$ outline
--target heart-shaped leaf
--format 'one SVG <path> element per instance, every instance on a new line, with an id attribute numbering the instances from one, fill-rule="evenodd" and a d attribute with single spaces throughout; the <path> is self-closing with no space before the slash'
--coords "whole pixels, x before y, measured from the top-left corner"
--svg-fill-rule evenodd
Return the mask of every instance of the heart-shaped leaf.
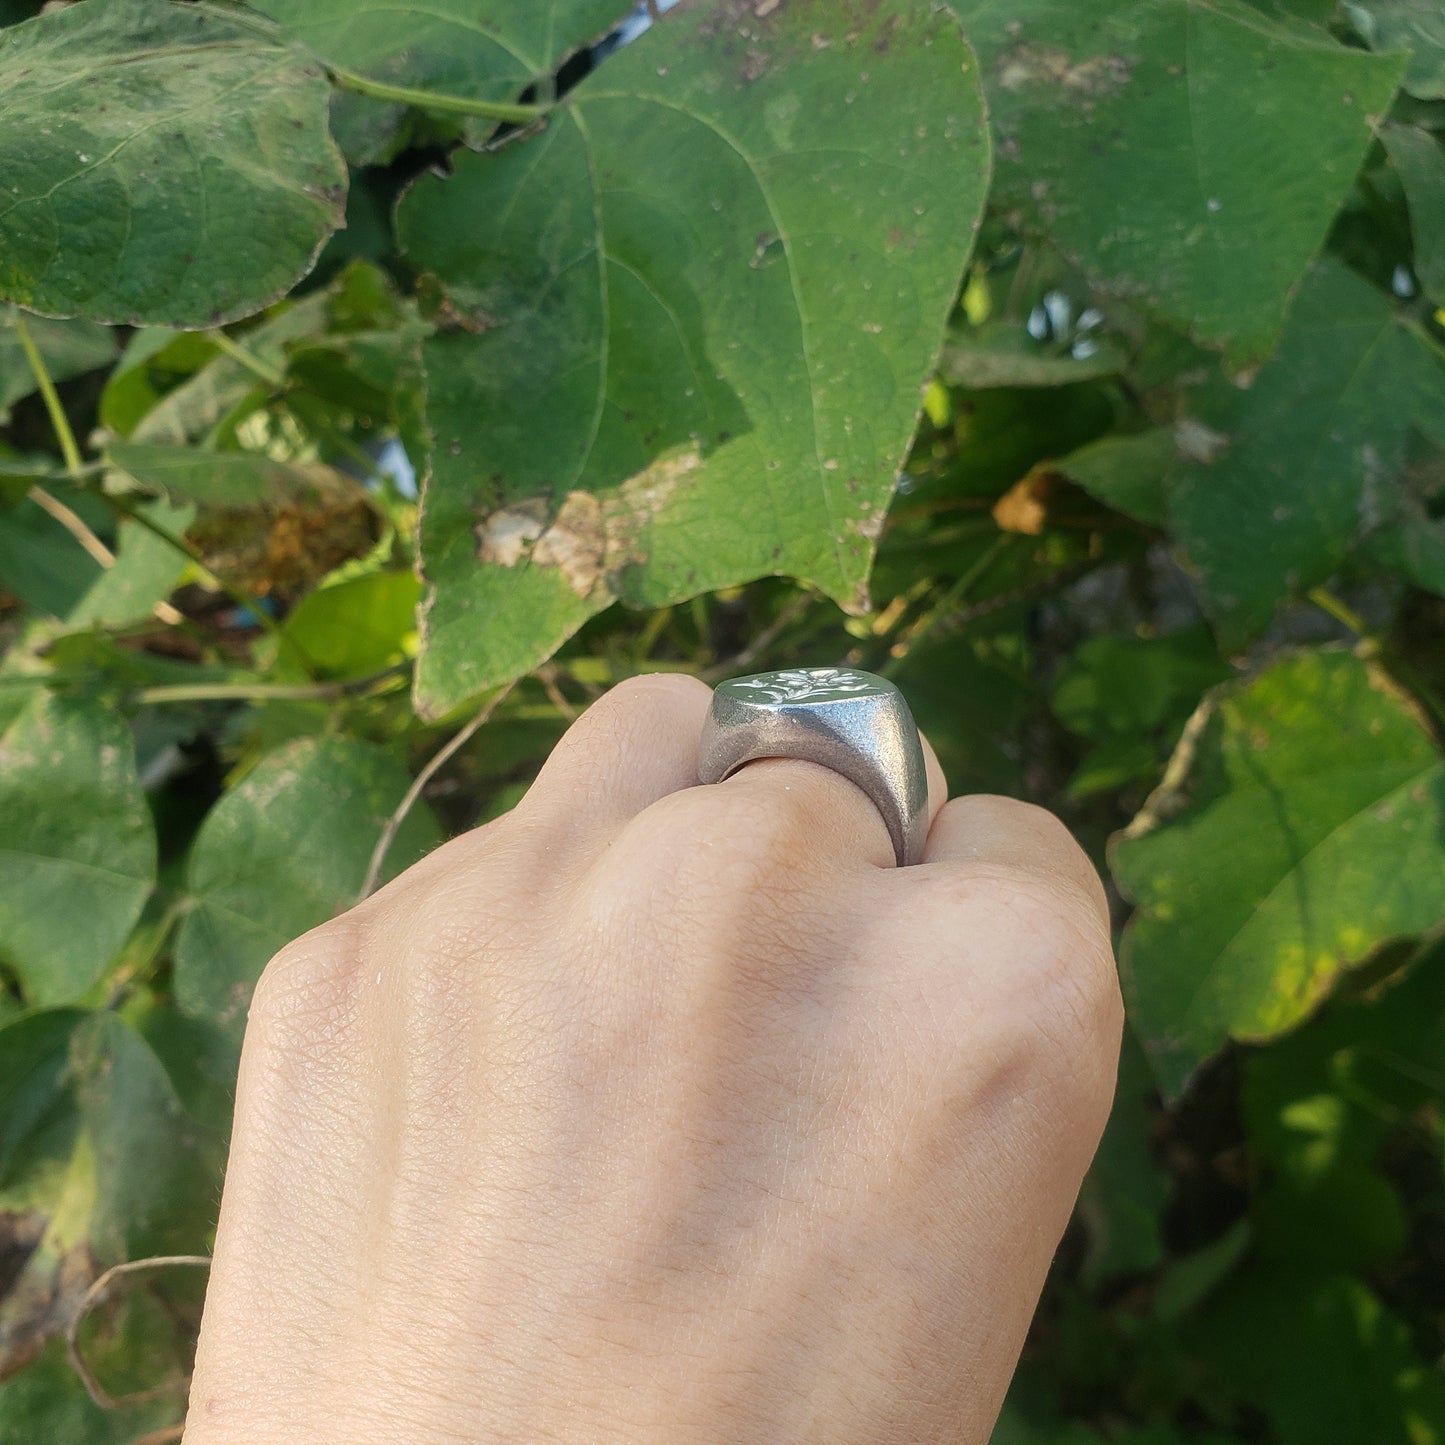
<path id="1" fill-rule="evenodd" d="M 858 12 L 815 0 L 776 5 L 713 4 L 674 13 L 589 75 L 539 133 L 487 155 L 461 155 L 450 178 L 422 177 L 399 210 L 403 247 L 445 285 L 444 332 L 426 344 L 429 419 L 436 443 L 421 532 L 429 595 L 418 704 L 432 714 L 534 666 L 589 617 L 616 599 L 651 606 L 766 574 L 794 574 L 861 608 L 873 549 L 980 217 L 990 164 L 976 65 L 950 12 L 889 0 Z"/>

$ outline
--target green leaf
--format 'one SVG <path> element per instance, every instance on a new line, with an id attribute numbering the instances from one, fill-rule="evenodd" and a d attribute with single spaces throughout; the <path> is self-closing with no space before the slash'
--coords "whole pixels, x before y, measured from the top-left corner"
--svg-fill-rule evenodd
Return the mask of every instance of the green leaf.
<path id="1" fill-rule="evenodd" d="M 211 1136 L 209 1159 L 202 1152 L 202 1135 L 183 1108 L 161 1064 L 144 1039 L 116 1013 L 62 1010 L 26 1016 L 0 1032 L 0 1086 L 12 1076 L 18 1062 L 28 1057 L 37 1065 L 37 1081 L 17 1098 L 32 1121 L 47 1120 L 43 1133 L 48 1159 L 39 1148 L 28 1148 L 26 1190 L 7 1179 L 4 1227 L 26 1230 L 31 1248 L 0 1302 L 0 1373 L 64 1329 L 91 1279 L 104 1266 L 149 1254 L 202 1252 L 212 1225 L 224 1136 Z"/>
<path id="2" fill-rule="evenodd" d="M 1027 227 L 1047 234 L 1073 262 L 1111 292 L 1139 299 L 1241 362 L 1268 355 L 1283 318 L 1288 296 L 1323 241 L 1371 141 L 1371 119 L 1384 114 L 1405 67 L 1403 57 L 1381 57 L 1341 47 L 1320 30 L 1269 19 L 1235 0 L 1139 0 L 1103 7 L 1066 0 L 1024 0 L 1016 5 L 967 0 L 957 7 L 983 63 L 1000 158 L 993 203 Z"/>
<path id="3" fill-rule="evenodd" d="M 62 524 L 28 497 L 0 514 L 0 586 L 40 611 L 58 618 L 66 617 L 103 571 L 100 566 Z M 94 531 L 107 532 L 111 514 L 105 504 L 66 484 L 46 480 L 45 491 L 73 511 Z"/>
<path id="4" fill-rule="evenodd" d="M 1445 305 L 1445 145 L 1430 132 L 1418 126 L 1391 124 L 1382 129 L 1381 138 L 1404 188 L 1410 214 L 1414 245 L 1415 269 L 1423 291 L 1439 304 Z"/>
<path id="5" fill-rule="evenodd" d="M 59 1004 L 79 997 L 97 980 L 123 944 L 151 890 L 157 866 L 154 827 L 136 774 L 133 741 L 126 721 L 102 703 L 43 697 L 33 700 L 0 739 L 0 958 L 15 971 L 27 1000 L 36 1005 Z"/>
<path id="6" fill-rule="evenodd" d="M 52 1009 L 30 1012 L 0 1027 L 0 1186 L 9 1187 L 30 1161 L 26 1148 L 58 1103 L 67 1096 L 70 1084 L 69 1044 L 73 1032 L 89 1015 L 78 1009 Z"/>
<path id="7" fill-rule="evenodd" d="M 1102 1437 L 1087 1425 L 1077 1422 L 1052 1421 L 1046 1424 L 1035 1424 L 1010 1405 L 1006 1404 L 990 1438 L 989 1445 L 1103 1445 Z"/>
<path id="8" fill-rule="evenodd" d="M 260 453 L 210 450 L 196 447 L 147 442 L 114 442 L 106 449 L 106 462 L 147 488 L 163 494 L 174 503 L 191 502 L 225 508 L 249 508 L 309 494 L 315 486 L 307 467 L 280 462 Z"/>
<path id="9" fill-rule="evenodd" d="M 1428 343 L 1398 320 L 1387 299 L 1351 272 L 1331 263 L 1318 266 L 1296 299 L 1277 355 L 1244 390 L 1219 382 L 1202 390 L 1191 405 L 1199 438 L 1198 460 L 1180 459 L 1166 488 L 1170 521 L 1198 577 L 1203 599 L 1227 646 L 1239 646 L 1268 623 L 1280 601 L 1331 577 L 1357 536 L 1395 511 L 1395 487 L 1413 424 L 1445 413 L 1445 371 Z"/>
<path id="10" fill-rule="evenodd" d="M 282 632 L 309 658 L 333 675 L 344 677 L 365 675 L 383 668 L 404 656 L 415 636 L 420 584 L 412 572 L 369 574 L 325 587 L 306 595 L 287 619 Z"/>
<path id="11" fill-rule="evenodd" d="M 1159 1320 L 1172 1321 L 1191 1313 L 1231 1275 L 1249 1250 L 1252 1238 L 1248 1221 L 1238 1221 L 1219 1237 L 1201 1248 L 1174 1257 L 1160 1274 L 1154 1290 L 1153 1303 L 1154 1314 Z"/>
<path id="12" fill-rule="evenodd" d="M 99 1259 L 135 1258 L 160 1253 L 203 1250 L 216 1179 L 198 1166 L 196 1133 L 163 1066 L 143 1038 L 117 1014 L 99 1011 L 77 1029 L 70 1044 L 80 1122 L 90 1141 L 96 1184 L 95 1207 L 87 1227 L 92 1249 Z"/>
<path id="13" fill-rule="evenodd" d="M 1163 528 L 1165 521 L 1164 481 L 1175 458 L 1175 442 L 1169 431 L 1162 428 L 1136 434 L 1110 434 L 1048 464 L 1049 469 L 1062 474 L 1100 502 L 1149 526 Z"/>
<path id="14" fill-rule="evenodd" d="M 1426 1119 L 1445 1099 L 1445 948 L 1437 941 L 1382 985 L 1363 982 L 1355 996 L 1331 1001 L 1310 1024 L 1243 1061 L 1239 1110 L 1258 1163 L 1251 1206 L 1259 1252 L 1275 1260 L 1333 1268 L 1376 1269 L 1399 1255 L 1410 1239 L 1410 1213 L 1423 1220 L 1434 1207 L 1427 1192 L 1400 1183 L 1412 1177 L 1401 1165 L 1401 1142 L 1391 1125 L 1413 1116 Z"/>
<path id="15" fill-rule="evenodd" d="M 224 354 L 216 354 L 157 401 L 147 375 L 128 396 L 123 390 L 113 401 L 119 420 L 129 424 L 123 428 L 134 442 L 181 444 L 205 438 L 221 427 L 228 417 L 247 414 L 260 405 L 272 389 L 241 363 Z M 320 292 L 279 305 L 241 339 L 250 355 L 270 370 L 283 366 L 289 345 L 321 333 L 328 322 L 328 296 Z M 165 359 L 165 353 L 157 353 L 157 360 Z"/>
<path id="16" fill-rule="evenodd" d="M 1064 796 L 1072 800 L 1081 800 L 1137 784 L 1153 782 L 1157 777 L 1161 761 L 1155 745 L 1146 737 L 1113 736 L 1093 746 L 1087 751 L 1065 786 Z"/>
<path id="17" fill-rule="evenodd" d="M 136 330 L 116 366 L 107 379 L 100 401 L 99 414 L 102 425 L 119 437 L 129 437 L 141 420 L 160 400 L 166 388 L 193 374 L 219 354 L 209 334 L 179 331 L 168 328 L 153 327 Z"/>
<path id="18" fill-rule="evenodd" d="M 1436 0 L 1362 0 L 1362 3 L 1346 3 L 1344 9 L 1368 44 L 1377 51 L 1410 53 L 1410 61 L 1404 84 L 1409 92 L 1423 98 L 1445 98 L 1445 17 Z"/>
<path id="19" fill-rule="evenodd" d="M 1230 677 L 1231 669 L 1221 661 L 1205 628 L 1199 627 L 1158 637 L 1134 637 L 1103 633 L 1090 637 L 1075 650 L 1056 680 L 1051 703 L 1054 713 L 1072 732 L 1096 740 L 1119 736 L 1133 738 L 1169 723 L 1182 724 L 1203 690 Z"/>
<path id="20" fill-rule="evenodd" d="M 676 12 L 577 86 L 543 132 L 487 155 L 461 155 L 451 177 L 422 176 L 399 208 L 399 234 L 409 258 L 441 276 L 454 329 L 427 342 L 428 413 L 436 444 L 422 523 L 422 552 L 430 588 L 417 686 L 418 707 L 432 715 L 534 665 L 614 598 L 649 607 L 766 574 L 795 574 L 860 610 L 873 546 L 935 361 L 982 207 L 990 163 L 975 64 L 950 13 L 886 0 L 860 17 L 819 0 L 794 0 L 759 17 L 722 6 Z"/>
<path id="21" fill-rule="evenodd" d="M 67 627 L 123 627 L 152 618 L 157 604 L 170 596 L 190 563 L 184 554 L 140 523 L 126 518 L 119 524 L 114 566 L 102 571 L 66 619 Z M 176 537 L 183 535 L 196 514 L 191 506 L 174 507 L 159 499 L 138 509 L 146 518 Z"/>
<path id="22" fill-rule="evenodd" d="M 1019 677 L 980 657 L 967 639 L 957 637 L 913 648 L 892 677 L 906 694 L 917 723 L 934 744 L 953 793 L 989 792 L 1021 796 L 1025 791 L 1023 760 L 1015 740 L 1021 731 L 1030 697 L 1027 687 Z"/>
<path id="23" fill-rule="evenodd" d="M 235 1089 L 240 1052 L 238 1038 L 215 1025 L 180 1013 L 171 999 L 140 992 L 127 1002 L 123 1016 L 147 1043 L 161 1063 L 188 1115 L 196 1122 L 207 1141 L 216 1144 L 214 1177 L 219 1180 L 231 1131 Z"/>
<path id="24" fill-rule="evenodd" d="M 0 511 L 16 506 L 25 500 L 36 483 L 47 486 L 61 479 L 51 458 L 37 453 L 26 454 L 17 452 L 0 441 Z"/>
<path id="25" fill-rule="evenodd" d="M 1207 1364 L 1207 1394 L 1213 1400 L 1230 1399 L 1266 1414 L 1279 1445 L 1418 1445 L 1445 1435 L 1445 1387 L 1435 1371 L 1415 1354 L 1406 1325 L 1357 1279 L 1299 1271 L 1257 1269 L 1242 1275 L 1221 1291 L 1191 1337 Z"/>
<path id="26" fill-rule="evenodd" d="M 300 43 L 328 63 L 384 83 L 433 93 L 440 97 L 514 103 L 532 83 L 548 80 L 569 53 L 600 38 L 632 10 L 631 0 L 495 0 L 481 8 L 470 0 L 435 0 L 429 4 L 394 3 L 386 0 L 259 0 L 259 7 L 280 23 L 286 36 Z M 495 127 L 495 121 L 473 122 L 476 139 Z"/>
<path id="27" fill-rule="evenodd" d="M 117 349 L 114 335 L 108 328 L 84 322 L 61 322 L 27 315 L 25 323 L 52 380 L 58 383 L 107 365 L 114 359 Z M 8 421 L 11 405 L 38 389 L 34 374 L 14 329 L 16 307 L 0 306 L 0 425 Z"/>
<path id="28" fill-rule="evenodd" d="M 215 9 L 156 0 L 109 0 L 69 6 L 0 32 L 0 85 L 6 96 L 6 124 L 0 144 L 0 168 L 9 194 L 0 214 L 0 294 L 33 310 L 100 321 L 192 327 L 214 325 L 255 312 L 285 293 L 309 268 L 325 238 L 342 222 L 346 171 L 326 129 L 327 82 L 305 56 Z"/>
<path id="29" fill-rule="evenodd" d="M 187 869 L 187 887 L 194 901 L 175 942 L 174 986 L 177 1002 L 185 1012 L 240 1030 L 252 989 L 266 962 L 288 942 L 354 904 L 381 829 L 411 783 L 410 775 L 394 756 L 372 745 L 349 739 L 308 739 L 285 746 L 265 759 L 209 813 L 197 837 Z M 437 828 L 424 804 L 410 812 L 388 855 L 388 878 L 438 842 Z"/>
<path id="30" fill-rule="evenodd" d="M 1334 19 L 1339 8 L 1339 0 L 1249 0 L 1259 10 L 1278 16 L 1297 18 L 1326 29 Z"/>
<path id="31" fill-rule="evenodd" d="M 64 1343 L 56 1339 L 32 1364 L 0 1385 L 0 1445 L 35 1445 L 41 1441 L 70 1445 L 134 1445 L 139 1438 L 173 1422 L 179 1415 L 176 1401 L 156 1400 L 115 1411 L 105 1410 L 92 1401 L 71 1364 Z"/>
<path id="32" fill-rule="evenodd" d="M 1160 1223 L 1170 1192 L 1169 1179 L 1154 1158 L 1155 1098 L 1146 1060 L 1132 1032 L 1126 1031 L 1113 1110 L 1091 1167 L 1080 1192 L 1077 1209 L 1088 1235 L 1088 1247 L 1082 1270 L 1083 1281 L 1093 1286 L 1117 1276 L 1151 1270 L 1165 1258 Z"/>
<path id="33" fill-rule="evenodd" d="M 1264 1041 L 1288 1030 L 1307 1016 L 1343 972 L 1387 939 L 1429 930 L 1445 918 L 1439 881 L 1445 864 L 1445 766 L 1410 709 L 1368 665 L 1347 652 L 1321 651 L 1295 655 L 1249 681 L 1224 685 L 1211 693 L 1185 734 L 1164 782 L 1112 849 L 1113 876 L 1138 908 L 1122 938 L 1121 971 L 1133 1018 L 1166 1096 L 1177 1096 L 1197 1067 L 1229 1039 Z"/>

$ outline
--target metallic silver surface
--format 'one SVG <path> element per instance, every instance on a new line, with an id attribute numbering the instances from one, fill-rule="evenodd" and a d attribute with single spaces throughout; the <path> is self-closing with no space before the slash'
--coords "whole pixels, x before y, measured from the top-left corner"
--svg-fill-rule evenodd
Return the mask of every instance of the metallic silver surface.
<path id="1" fill-rule="evenodd" d="M 906 699 L 892 683 L 871 673 L 845 668 L 817 668 L 761 673 L 722 682 L 716 688 L 700 741 L 698 774 L 700 783 L 718 783 L 751 760 L 787 757 L 820 763 L 856 783 L 878 807 L 891 834 L 898 866 L 921 862 L 927 828 L 927 776 L 920 738 Z"/>

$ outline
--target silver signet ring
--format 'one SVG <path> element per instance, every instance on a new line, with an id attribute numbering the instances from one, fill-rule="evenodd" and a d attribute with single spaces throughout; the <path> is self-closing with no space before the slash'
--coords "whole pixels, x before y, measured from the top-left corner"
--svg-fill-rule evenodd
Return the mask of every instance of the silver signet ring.
<path id="1" fill-rule="evenodd" d="M 907 701 L 890 681 L 868 672 L 844 668 L 814 668 L 761 673 L 722 682 L 716 687 L 700 739 L 698 775 L 701 784 L 720 782 L 748 762 L 766 758 L 794 758 L 818 763 L 853 781 L 876 804 L 888 828 L 899 867 L 922 861 L 928 821 L 928 783 L 921 741 Z"/>

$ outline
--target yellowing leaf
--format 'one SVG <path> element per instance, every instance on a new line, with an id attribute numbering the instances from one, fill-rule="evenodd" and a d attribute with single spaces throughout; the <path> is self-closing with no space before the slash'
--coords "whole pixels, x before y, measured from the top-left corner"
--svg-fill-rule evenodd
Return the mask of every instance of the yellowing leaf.
<path id="1" fill-rule="evenodd" d="M 1339 976 L 1388 939 L 1430 931 L 1445 921 L 1445 765 L 1409 708 L 1368 665 L 1346 651 L 1317 651 L 1294 656 L 1249 681 L 1225 684 L 1212 692 L 1188 729 L 1162 786 L 1112 848 L 1113 875 L 1137 909 L 1123 936 L 1120 964 L 1131 1016 L 1165 1094 L 1178 1095 L 1196 1069 L 1229 1040 L 1265 1041 L 1296 1026 L 1326 996 Z"/>

